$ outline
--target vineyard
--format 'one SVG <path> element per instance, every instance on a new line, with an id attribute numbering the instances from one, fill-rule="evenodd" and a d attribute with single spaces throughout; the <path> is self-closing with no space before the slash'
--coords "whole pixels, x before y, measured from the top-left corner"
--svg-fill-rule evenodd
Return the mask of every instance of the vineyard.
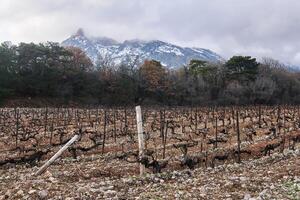
<path id="1" fill-rule="evenodd" d="M 142 107 L 143 133 L 145 148 L 142 158 L 139 154 L 136 113 L 134 108 L 97 108 L 87 109 L 65 108 L 0 108 L 0 169 L 5 172 L 11 168 L 36 171 L 40 165 L 46 161 L 75 135 L 80 135 L 79 140 L 66 151 L 43 176 L 47 176 L 50 171 L 67 182 L 75 182 L 82 179 L 89 180 L 97 178 L 106 179 L 113 178 L 117 179 L 139 175 L 139 164 L 144 165 L 147 174 L 170 173 L 177 171 L 207 169 L 217 168 L 224 165 L 232 165 L 271 156 L 275 153 L 284 156 L 286 151 L 292 152 L 299 150 L 300 136 L 300 106 L 250 106 L 246 107 L 162 107 Z M 0 189 L 0 194 L 10 196 Z"/>

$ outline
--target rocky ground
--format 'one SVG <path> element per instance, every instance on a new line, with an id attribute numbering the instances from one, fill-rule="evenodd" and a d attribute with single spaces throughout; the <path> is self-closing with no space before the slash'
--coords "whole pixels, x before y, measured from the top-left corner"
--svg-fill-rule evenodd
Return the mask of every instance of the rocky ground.
<path id="1" fill-rule="evenodd" d="M 74 160 L 67 159 L 59 161 L 52 166 L 42 175 L 38 177 L 32 175 L 37 169 L 37 167 L 26 166 L 22 165 L 16 166 L 10 166 L 0 169 L 0 199 L 229 199 L 258 199 L 300 199 L 300 149 L 295 151 L 287 150 L 283 154 L 277 153 L 258 159 L 246 161 L 240 164 L 235 164 L 221 165 L 213 168 L 189 170 L 169 171 L 154 175 L 150 173 L 142 177 L 137 175 L 137 164 L 124 164 L 117 160 L 110 161 L 107 165 L 107 157 L 81 158 Z"/>

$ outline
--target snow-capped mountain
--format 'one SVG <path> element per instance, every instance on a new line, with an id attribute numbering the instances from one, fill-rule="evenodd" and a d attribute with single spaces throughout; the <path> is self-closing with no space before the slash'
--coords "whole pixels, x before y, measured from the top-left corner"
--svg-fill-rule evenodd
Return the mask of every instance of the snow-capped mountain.
<path id="1" fill-rule="evenodd" d="M 109 38 L 103 37 L 92 38 L 86 37 L 82 29 L 79 29 L 76 34 L 73 35 L 69 38 L 62 42 L 62 46 L 70 46 L 77 47 L 81 49 L 86 52 L 87 56 L 95 63 L 100 62 L 112 65 L 119 65 L 123 63 L 130 64 L 134 63 L 137 64 L 141 63 L 147 59 L 153 59 L 159 61 L 164 65 L 170 67 L 174 67 L 174 68 L 182 66 L 188 63 L 192 59 L 199 59 L 214 62 L 222 61 L 224 59 L 212 51 L 207 49 L 197 48 L 186 48 L 178 46 L 168 43 L 157 40 L 150 41 L 134 40 L 127 40 L 121 43 Z"/>

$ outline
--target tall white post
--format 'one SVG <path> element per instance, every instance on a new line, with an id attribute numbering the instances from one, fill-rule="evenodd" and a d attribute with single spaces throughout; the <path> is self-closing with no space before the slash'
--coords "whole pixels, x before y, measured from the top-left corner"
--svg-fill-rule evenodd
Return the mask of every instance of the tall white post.
<path id="1" fill-rule="evenodd" d="M 144 141 L 143 126 L 142 117 L 141 108 L 140 106 L 136 106 L 136 116 L 137 122 L 138 138 L 139 152 L 139 156 L 140 158 L 143 157 L 144 153 L 144 145 L 145 147 Z M 143 175 L 145 171 L 145 167 L 144 165 L 140 163 L 140 175 Z"/>

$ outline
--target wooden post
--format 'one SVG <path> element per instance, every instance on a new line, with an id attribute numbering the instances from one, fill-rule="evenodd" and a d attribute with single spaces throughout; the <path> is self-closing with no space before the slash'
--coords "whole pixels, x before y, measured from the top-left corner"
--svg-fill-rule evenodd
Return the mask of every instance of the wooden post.
<path id="1" fill-rule="evenodd" d="M 44 128 L 44 135 L 46 136 L 47 131 L 47 127 L 48 115 L 48 107 L 46 107 L 45 114 Z"/>
<path id="2" fill-rule="evenodd" d="M 207 168 L 208 155 L 207 150 L 206 148 L 205 155 L 205 167 Z"/>
<path id="3" fill-rule="evenodd" d="M 54 112 L 52 116 L 51 127 L 51 128 L 50 132 L 51 130 L 50 135 L 50 146 L 52 143 L 53 134 L 54 128 Z"/>
<path id="4" fill-rule="evenodd" d="M 164 127 L 164 125 L 163 112 L 164 111 L 160 110 L 160 136 L 162 139 L 163 142 Z"/>
<path id="5" fill-rule="evenodd" d="M 261 105 L 259 105 L 259 128 L 263 127 L 261 125 L 261 114 L 262 116 L 261 109 Z"/>
<path id="6" fill-rule="evenodd" d="M 223 128 L 225 128 L 226 122 L 226 107 L 224 107 L 223 114 Z"/>
<path id="7" fill-rule="evenodd" d="M 128 131 L 128 127 L 129 127 L 127 123 L 128 122 L 127 117 L 127 112 L 126 107 L 124 112 L 125 116 L 125 135 L 127 135 Z"/>
<path id="8" fill-rule="evenodd" d="M 15 143 L 17 149 L 18 146 L 18 137 L 19 131 L 18 133 L 19 129 L 19 116 L 20 118 L 19 113 L 19 109 L 16 109 L 15 107 L 15 111 L 16 125 L 16 129 L 15 134 L 16 132 L 16 138 Z"/>
<path id="9" fill-rule="evenodd" d="M 64 123 L 64 127 L 65 129 L 68 123 L 67 119 L 67 115 L 66 108 L 63 112 L 64 121 L 63 119 Z"/>
<path id="10" fill-rule="evenodd" d="M 218 118 L 216 115 L 215 120 L 215 143 L 214 148 L 216 149 L 217 148 L 218 138 Z"/>
<path id="11" fill-rule="evenodd" d="M 240 143 L 241 143 L 240 139 L 240 135 L 239 122 L 239 112 L 237 109 L 236 114 L 236 120 L 237 134 L 238 151 L 238 163 L 242 162 L 241 161 L 240 154 Z"/>
<path id="12" fill-rule="evenodd" d="M 277 112 L 277 124 L 279 122 L 280 118 L 280 114 L 281 110 L 280 105 L 278 105 Z"/>
<path id="13" fill-rule="evenodd" d="M 235 122 L 234 109 L 235 108 L 231 107 L 232 116 L 232 120 L 233 124 L 232 122 L 233 128 L 234 130 L 235 128 Z"/>
<path id="14" fill-rule="evenodd" d="M 104 151 L 106 139 L 106 133 L 107 119 L 107 112 L 105 109 L 104 114 L 104 126 L 103 135 L 103 139 L 102 144 L 103 142 L 102 147 L 102 154 L 104 154 Z"/>
<path id="15" fill-rule="evenodd" d="M 136 106 L 136 116 L 137 124 L 138 136 L 139 152 L 139 156 L 140 158 L 143 157 L 144 153 L 144 139 L 143 130 L 142 117 L 141 108 L 140 106 Z M 140 175 L 143 175 L 145 171 L 145 167 L 144 165 L 140 163 Z"/>
<path id="16" fill-rule="evenodd" d="M 206 113 L 205 120 L 205 129 L 207 129 L 208 122 L 208 118 L 209 116 L 208 115 L 210 114 Z"/>
<path id="17" fill-rule="evenodd" d="M 57 158 L 61 156 L 61 154 L 71 146 L 79 137 L 79 135 L 76 135 L 66 143 L 52 158 L 51 156 L 51 159 L 46 162 L 35 174 L 35 176 L 37 176 L 43 173 Z"/>
<path id="18" fill-rule="evenodd" d="M 197 132 L 198 126 L 198 110 L 196 107 L 195 116 L 195 132 Z"/>
<path id="19" fill-rule="evenodd" d="M 163 139 L 163 159 L 165 159 L 165 155 L 166 147 L 167 138 L 168 124 L 170 122 L 167 121 L 164 126 Z"/>
<path id="20" fill-rule="evenodd" d="M 116 123 L 116 112 L 117 111 L 113 110 L 113 117 L 114 129 L 113 127 L 114 140 L 116 143 L 117 138 L 117 134 Z"/>
<path id="21" fill-rule="evenodd" d="M 286 111 L 284 108 L 283 113 L 283 141 L 282 148 L 283 146 L 282 151 L 283 152 L 284 151 L 286 139 L 286 133 L 285 118 L 285 111 Z"/>
<path id="22" fill-rule="evenodd" d="M 300 127 L 299 123 L 300 125 L 300 108 L 299 110 L 300 106 L 297 106 L 297 111 L 298 109 L 297 113 L 298 117 L 297 116 L 298 120 L 298 128 L 296 129 L 299 129 Z"/>

